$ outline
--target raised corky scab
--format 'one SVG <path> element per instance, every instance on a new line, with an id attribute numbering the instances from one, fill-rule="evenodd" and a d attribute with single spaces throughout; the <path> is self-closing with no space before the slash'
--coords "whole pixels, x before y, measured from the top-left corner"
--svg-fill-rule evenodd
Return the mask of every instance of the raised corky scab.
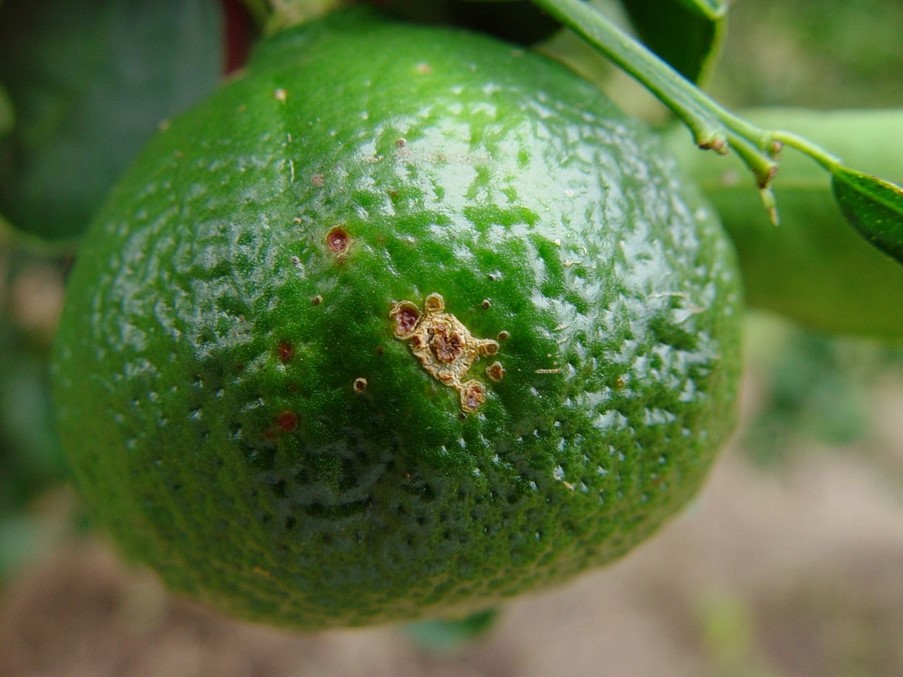
<path id="1" fill-rule="evenodd" d="M 465 379 L 470 368 L 480 357 L 495 355 L 500 348 L 497 340 L 476 338 L 454 315 L 445 312 L 445 300 L 439 293 L 431 293 L 425 298 L 423 312 L 412 302 L 405 300 L 395 303 L 390 313 L 395 338 L 407 341 L 412 352 L 428 373 L 442 383 L 458 390 L 462 412 L 472 413 L 478 410 L 486 400 L 486 387 L 478 381 Z M 500 380 L 504 371 L 496 361 L 491 379 Z"/>

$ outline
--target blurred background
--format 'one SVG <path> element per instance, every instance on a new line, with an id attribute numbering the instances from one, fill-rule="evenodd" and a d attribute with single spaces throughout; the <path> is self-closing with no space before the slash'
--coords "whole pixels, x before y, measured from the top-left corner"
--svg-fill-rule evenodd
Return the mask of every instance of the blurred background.
<path id="1" fill-rule="evenodd" d="M 303 635 L 235 622 L 165 592 L 152 574 L 121 562 L 82 513 L 54 435 L 47 363 L 72 248 L 37 244 L 0 227 L 0 675 L 225 675 L 487 675 L 512 676 L 580 675 L 759 676 L 903 676 L 903 415 L 903 347 L 809 333 L 776 316 L 751 311 L 747 323 L 741 426 L 696 502 L 652 539 L 614 566 L 582 576 L 569 586 L 512 602 L 484 635 L 455 644 L 445 631 L 426 625 Z M 890 0 L 736 0 L 724 49 L 708 89 L 729 106 L 903 107 L 903 4 Z M 163 61 L 194 53 L 190 70 L 157 85 L 171 90 L 167 110 L 149 100 L 143 115 L 158 121 L 210 90 L 250 37 L 236 28 L 236 4 L 198 1 L 168 3 L 168 11 L 180 12 L 182 33 L 144 19 L 137 28 L 148 45 L 171 45 L 154 56 Z M 13 135 L 8 103 L 21 101 L 18 83 L 36 53 L 61 40 L 55 30 L 72 18 L 40 19 L 20 1 L 0 0 L 0 134 Z M 55 136 L 47 132 L 50 117 L 39 91 L 22 104 L 33 122 L 20 141 L 54 157 L 105 132 L 100 122 L 75 119 Z M 82 202 L 72 215 L 54 214 L 57 225 L 70 217 L 78 230 L 114 176 L 150 131 L 137 122 L 117 156 L 98 156 L 101 177 L 69 177 Z M 126 18 L 116 15 L 117 2 L 97 2 L 104 14 L 80 35 L 81 54 L 67 68 L 97 67 L 99 51 L 129 48 L 105 37 Z M 0 163 L 0 212 L 10 218 L 17 208 L 11 192 L 37 191 L 52 210 L 56 194 L 32 175 L 10 178 L 6 155 Z M 125 69 L 98 85 L 112 91 L 139 76 Z M 62 66 L 43 64 L 43 76 L 63 78 Z M 57 0 L 43 4 L 45 13 L 68 4 Z M 25 27 L 37 26 L 39 38 L 26 37 Z M 113 100 L 101 90 L 97 109 Z M 216 38 L 198 41 L 197 27 Z"/>

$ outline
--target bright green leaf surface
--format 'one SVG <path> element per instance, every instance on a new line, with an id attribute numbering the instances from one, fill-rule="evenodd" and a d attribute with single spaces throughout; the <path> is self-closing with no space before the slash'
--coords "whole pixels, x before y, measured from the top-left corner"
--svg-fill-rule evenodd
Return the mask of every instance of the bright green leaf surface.
<path id="1" fill-rule="evenodd" d="M 655 52 L 689 80 L 699 81 L 705 78 L 720 49 L 726 25 L 726 8 L 717 0 L 667 0 L 652 3 L 647 0 L 621 0 L 641 39 Z"/>
<path id="2" fill-rule="evenodd" d="M 49 0 L 37 4 L 23 0 L 6 1 L 0 11 L 0 76 L 15 107 L 17 126 L 0 145 L 0 212 L 18 228 L 48 239 L 73 240 L 81 233 L 110 186 L 162 120 L 199 99 L 218 83 L 222 57 L 220 8 L 215 0 L 168 0 L 148 3 L 131 0 Z"/>
<path id="3" fill-rule="evenodd" d="M 848 221 L 870 242 L 882 251 L 903 263 L 903 188 L 873 176 L 845 167 L 838 167 L 832 173 L 832 189 L 836 199 Z"/>

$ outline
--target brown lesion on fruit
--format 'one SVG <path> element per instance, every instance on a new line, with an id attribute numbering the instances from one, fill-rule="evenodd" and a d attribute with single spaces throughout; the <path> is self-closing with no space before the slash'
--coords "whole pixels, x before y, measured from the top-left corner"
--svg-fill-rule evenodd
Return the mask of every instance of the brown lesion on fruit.
<path id="1" fill-rule="evenodd" d="M 336 257 L 338 261 L 342 261 L 346 255 L 352 244 L 353 240 L 346 228 L 342 224 L 332 226 L 326 234 L 325 240 L 329 249 Z"/>
<path id="2" fill-rule="evenodd" d="M 487 376 L 492 380 L 498 382 L 502 380 L 506 372 L 506 371 L 502 365 L 499 361 L 495 361 L 488 367 L 486 369 Z"/>
<path id="3" fill-rule="evenodd" d="M 486 400 L 486 393 L 485 386 L 477 380 L 470 380 L 460 386 L 459 391 L 462 411 L 468 413 L 472 413 L 478 410 Z"/>
<path id="4" fill-rule="evenodd" d="M 294 345 L 288 341 L 281 341 L 277 348 L 277 355 L 280 362 L 287 363 L 291 361 L 294 355 Z"/>
<path id="5" fill-rule="evenodd" d="M 396 338 L 404 340 L 412 338 L 420 318 L 421 313 L 418 307 L 410 301 L 401 301 L 393 306 L 390 316 L 394 323 L 394 333 Z M 421 344 L 418 340 L 417 345 Z"/>
<path id="6" fill-rule="evenodd" d="M 276 426 L 280 431 L 288 433 L 293 432 L 297 429 L 299 420 L 297 414 L 292 411 L 286 410 L 279 413 L 276 418 Z"/>
<path id="7" fill-rule="evenodd" d="M 352 386 L 353 390 L 356 394 L 362 394 L 366 391 L 368 384 L 368 380 L 362 377 L 354 379 Z"/>
<path id="8" fill-rule="evenodd" d="M 429 374 L 445 385 L 458 391 L 462 413 L 475 413 L 485 402 L 487 395 L 485 386 L 477 380 L 466 379 L 470 367 L 481 357 L 495 355 L 499 349 L 498 340 L 475 338 L 463 323 L 450 313 L 445 312 L 445 300 L 439 293 L 431 293 L 425 298 L 423 312 L 413 302 L 406 300 L 396 302 L 390 312 L 394 337 L 399 340 L 407 341 L 412 352 Z M 502 365 L 497 361 L 486 370 L 489 377 L 497 381 L 505 374 Z"/>

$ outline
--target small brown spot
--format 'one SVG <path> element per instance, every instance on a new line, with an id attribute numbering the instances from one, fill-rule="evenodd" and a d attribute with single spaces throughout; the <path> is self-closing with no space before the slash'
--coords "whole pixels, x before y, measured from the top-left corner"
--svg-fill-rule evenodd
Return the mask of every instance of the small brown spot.
<path id="1" fill-rule="evenodd" d="M 415 349 L 422 347 L 422 341 L 420 337 L 416 335 L 412 336 L 410 340 L 411 346 Z"/>
<path id="2" fill-rule="evenodd" d="M 492 304 L 490 299 L 487 298 L 482 301 L 481 306 L 483 309 L 487 309 L 491 308 Z"/>
<path id="3" fill-rule="evenodd" d="M 423 62 L 418 62 L 415 67 L 415 72 L 419 74 L 423 75 L 432 74 L 433 70 L 429 63 Z"/>
<path id="4" fill-rule="evenodd" d="M 395 145 L 400 148 L 402 148 L 406 146 L 407 142 L 405 138 L 398 138 Z"/>
<path id="5" fill-rule="evenodd" d="M 490 339 L 482 340 L 478 346 L 478 350 L 481 355 L 489 355 L 489 356 L 497 354 L 499 347 L 498 343 Z"/>
<path id="6" fill-rule="evenodd" d="M 359 377 L 355 379 L 352 386 L 355 393 L 360 394 L 366 391 L 368 384 L 367 379 Z"/>
<path id="7" fill-rule="evenodd" d="M 455 361 L 462 352 L 464 348 L 464 341 L 460 334 L 448 323 L 436 321 L 433 325 L 432 330 L 433 334 L 429 344 L 431 349 L 437 360 L 444 363 L 451 363 Z"/>
<path id="8" fill-rule="evenodd" d="M 510 334 L 507 330 L 503 330 L 498 333 L 497 337 L 498 341 L 505 341 L 509 339 L 510 338 Z"/>
<path id="9" fill-rule="evenodd" d="M 472 380 L 462 384 L 460 391 L 461 405 L 463 411 L 470 413 L 477 411 L 486 400 L 486 394 L 485 387 L 478 381 Z"/>
<path id="10" fill-rule="evenodd" d="M 420 315 L 419 309 L 412 303 L 408 301 L 403 301 L 394 305 L 389 317 L 395 322 L 394 335 L 398 338 L 406 338 L 412 335 L 417 325 Z"/>
<path id="11" fill-rule="evenodd" d="M 497 382 L 502 380 L 506 372 L 500 362 L 496 361 L 486 368 L 486 372 L 488 377 L 492 380 Z"/>
<path id="12" fill-rule="evenodd" d="M 287 93 L 285 89 L 281 88 L 277 88 L 274 92 L 274 97 L 277 101 L 284 102 L 287 100 Z"/>
<path id="13" fill-rule="evenodd" d="M 338 258 L 342 258 L 347 252 L 353 240 L 346 229 L 341 225 L 335 225 L 326 233 L 326 242 L 331 251 L 335 253 Z"/>
<path id="14" fill-rule="evenodd" d="M 294 412 L 286 410 L 279 413 L 276 419 L 276 424 L 279 429 L 284 432 L 292 432 L 296 430 L 298 425 L 298 416 Z"/>
<path id="15" fill-rule="evenodd" d="M 626 381 L 624 376 L 622 375 L 616 379 L 615 384 L 615 388 L 618 389 L 622 389 L 626 385 Z"/>
<path id="16" fill-rule="evenodd" d="M 316 173 L 312 175 L 310 180 L 312 185 L 316 187 L 322 187 L 325 182 L 323 173 Z"/>
<path id="17" fill-rule="evenodd" d="M 317 306 L 321 304 L 323 300 L 322 296 L 318 294 L 318 295 L 313 296 L 311 300 L 312 305 Z"/>
<path id="18" fill-rule="evenodd" d="M 277 355 L 279 360 L 284 363 L 290 362 L 294 355 L 294 348 L 293 344 L 287 341 L 281 341 L 277 349 Z"/>
<path id="19" fill-rule="evenodd" d="M 721 138 L 714 138 L 712 139 L 708 139 L 699 144 L 699 147 L 704 150 L 714 150 L 716 153 L 723 154 L 727 153 L 727 142 Z"/>
<path id="20" fill-rule="evenodd" d="M 377 356 L 382 356 L 384 355 L 384 351 L 383 347 L 378 345 L 379 346 L 376 346 L 375 352 Z"/>
<path id="21" fill-rule="evenodd" d="M 426 311 L 430 313 L 439 313 L 443 311 L 445 307 L 444 297 L 437 293 L 431 293 L 426 298 L 424 304 Z"/>

